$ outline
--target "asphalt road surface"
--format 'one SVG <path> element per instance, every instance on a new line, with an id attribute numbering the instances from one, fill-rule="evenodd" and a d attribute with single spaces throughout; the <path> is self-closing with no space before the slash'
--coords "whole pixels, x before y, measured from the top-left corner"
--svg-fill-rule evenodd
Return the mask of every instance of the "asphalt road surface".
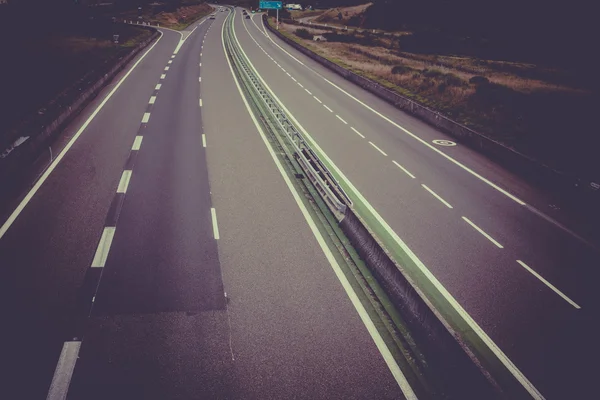
<path id="1" fill-rule="evenodd" d="M 454 140 L 420 121 L 397 110 L 382 100 L 351 84 L 287 45 L 265 29 L 259 14 L 246 19 L 239 16 L 235 26 L 238 39 L 257 71 L 296 119 L 351 182 L 484 330 L 546 398 L 585 398 L 594 392 L 595 363 L 600 354 L 597 342 L 600 299 L 596 286 L 599 276 L 600 252 L 577 235 L 576 228 L 569 228 L 568 219 L 554 209 L 548 196 L 471 150 L 460 145 L 447 147 L 434 144 L 434 140 Z"/>
<path id="2" fill-rule="evenodd" d="M 188 399 L 211 398 L 252 399 L 281 398 L 403 398 L 401 389 L 332 268 L 252 122 L 234 83 L 222 48 L 221 31 L 226 12 L 191 26 L 183 35 L 169 30 L 127 68 L 67 130 L 62 145 L 80 131 L 80 135 L 15 218 L 3 225 L 0 240 L 0 257 L 2 261 L 3 371 L 2 398 L 39 399 L 68 392 L 69 399 Z M 53 376 L 62 376 L 69 363 L 75 367 L 69 386 L 59 380 L 51 387 Z M 93 114 L 97 113 L 82 132 L 79 127 Z M 128 76 L 113 94 L 114 86 L 130 71 Z M 96 113 L 98 106 L 109 96 L 104 106 Z"/>
<path id="3" fill-rule="evenodd" d="M 81 345 L 68 391 L 70 399 L 327 398 L 402 398 L 402 392 L 293 197 L 251 119 L 234 82 L 223 51 L 221 31 L 227 12 L 218 12 L 215 20 L 204 19 L 180 33 L 163 29 L 161 38 L 138 56 L 65 131 L 55 146 L 68 149 L 50 168 L 0 230 L 1 302 L 3 337 L 1 398 L 45 399 L 63 349 Z M 442 147 L 431 141 L 452 139 L 338 77 L 266 32 L 259 17 L 243 19 L 237 10 L 235 33 L 245 53 L 266 83 L 351 182 L 533 384 L 547 399 L 584 398 L 595 392 L 599 299 L 595 286 L 598 277 L 598 253 L 574 234 L 575 230 L 550 207 L 547 195 L 463 146 Z"/>

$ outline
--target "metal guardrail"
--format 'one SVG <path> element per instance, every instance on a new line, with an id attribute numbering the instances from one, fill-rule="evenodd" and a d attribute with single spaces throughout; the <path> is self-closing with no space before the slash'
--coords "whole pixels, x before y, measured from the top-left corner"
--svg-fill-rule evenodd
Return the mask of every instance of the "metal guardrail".
<path id="1" fill-rule="evenodd" d="M 226 25 L 225 45 L 234 67 L 240 74 L 247 89 L 252 92 L 252 98 L 261 103 L 257 105 L 267 119 L 274 122 L 277 129 L 287 141 L 287 145 L 293 150 L 293 157 L 301 167 L 307 177 L 328 205 L 339 213 L 344 214 L 348 205 L 353 204 L 339 184 L 313 151 L 295 126 L 290 120 L 279 103 L 266 88 L 259 78 L 254 70 L 233 40 L 232 18 L 228 18 Z"/>

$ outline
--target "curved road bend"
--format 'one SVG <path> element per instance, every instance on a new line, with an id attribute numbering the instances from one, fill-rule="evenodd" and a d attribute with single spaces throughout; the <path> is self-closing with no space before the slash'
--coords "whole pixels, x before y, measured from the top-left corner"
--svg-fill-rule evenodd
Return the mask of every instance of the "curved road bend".
<path id="1" fill-rule="evenodd" d="M 402 398 L 401 391 L 305 220 L 251 120 L 229 72 L 221 41 L 221 29 L 226 13 L 217 13 L 217 18 L 193 25 L 183 44 L 178 33 L 162 29 L 163 36 L 141 60 L 98 112 L 97 108 L 115 85 L 109 86 L 65 132 L 72 137 L 89 116 L 96 115 L 13 221 L 3 225 L 0 243 L 3 277 L 1 285 L 4 336 L 2 398 L 45 398 L 65 341 L 82 340 L 67 396 L 72 399 L 303 398 Z M 93 296 L 94 308 L 82 325 L 72 325 Z M 103 271 L 97 292 L 92 289 Z"/>
<path id="2" fill-rule="evenodd" d="M 552 213 L 545 196 L 522 180 L 464 146 L 445 147 L 434 144 L 433 140 L 453 139 L 354 85 L 295 50 L 266 30 L 259 14 L 245 20 L 239 13 L 234 26 L 240 44 L 261 76 L 297 120 L 366 199 L 425 265 L 543 395 L 550 399 L 583 398 L 594 392 L 594 366 L 599 355 L 597 317 L 600 311 L 600 298 L 596 286 L 599 277 L 600 253 L 560 227 L 532 211 L 534 207 L 546 213 Z"/>

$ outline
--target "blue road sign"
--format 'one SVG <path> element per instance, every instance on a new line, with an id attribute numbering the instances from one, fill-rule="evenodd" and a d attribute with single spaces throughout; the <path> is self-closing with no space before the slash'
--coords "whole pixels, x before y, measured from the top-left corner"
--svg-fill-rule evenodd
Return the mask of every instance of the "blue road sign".
<path id="1" fill-rule="evenodd" d="M 280 1 L 260 1 L 259 4 L 259 8 L 262 9 L 282 9 L 282 2 Z"/>

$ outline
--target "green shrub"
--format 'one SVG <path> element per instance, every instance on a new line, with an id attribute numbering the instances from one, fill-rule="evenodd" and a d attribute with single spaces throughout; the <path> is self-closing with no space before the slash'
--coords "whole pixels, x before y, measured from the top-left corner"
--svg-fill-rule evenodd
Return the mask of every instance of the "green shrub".
<path id="1" fill-rule="evenodd" d="M 399 65 L 392 67 L 391 71 L 393 75 L 394 74 L 404 74 L 409 73 L 413 70 L 411 68 L 403 65 Z"/>
<path id="2" fill-rule="evenodd" d="M 443 74 L 441 71 L 433 69 L 423 69 L 422 72 L 423 75 L 430 78 L 439 77 L 443 75 Z"/>
<path id="3" fill-rule="evenodd" d="M 469 83 L 477 85 L 485 84 L 489 83 L 489 79 L 485 77 L 481 76 L 473 76 L 473 77 L 469 79 Z"/>
<path id="4" fill-rule="evenodd" d="M 449 86 L 455 86 L 459 87 L 464 85 L 464 81 L 461 78 L 454 74 L 450 73 L 449 73 L 445 75 L 445 83 Z"/>
<path id="5" fill-rule="evenodd" d="M 448 84 L 444 82 L 443 82 L 439 84 L 437 89 L 439 93 L 443 93 L 446 89 L 448 86 Z"/>
<path id="6" fill-rule="evenodd" d="M 313 36 L 307 29 L 303 28 L 299 28 L 294 31 L 295 35 L 301 38 L 311 40 Z"/>

